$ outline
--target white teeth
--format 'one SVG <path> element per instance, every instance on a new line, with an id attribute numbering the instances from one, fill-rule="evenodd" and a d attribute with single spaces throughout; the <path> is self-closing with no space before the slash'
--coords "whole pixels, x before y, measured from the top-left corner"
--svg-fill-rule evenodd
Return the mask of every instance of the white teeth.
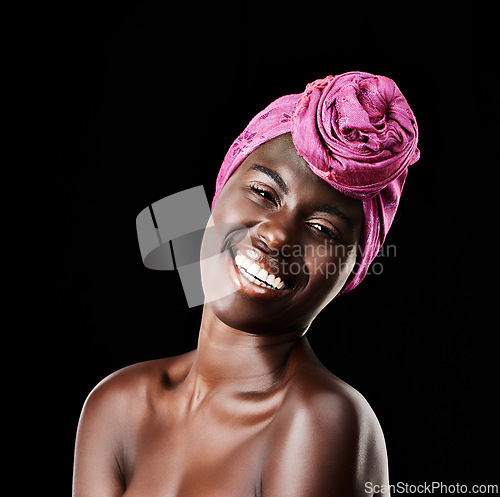
<path id="1" fill-rule="evenodd" d="M 257 277 L 258 274 L 261 268 L 256 263 L 252 263 L 250 267 L 247 268 L 247 271 L 254 276 Z"/>
<path id="2" fill-rule="evenodd" d="M 258 264 L 249 259 L 245 256 L 238 252 L 235 258 L 235 263 L 240 269 L 243 275 L 252 282 L 260 286 L 281 290 L 286 285 L 280 278 L 268 273 L 265 269 L 261 268 Z"/>

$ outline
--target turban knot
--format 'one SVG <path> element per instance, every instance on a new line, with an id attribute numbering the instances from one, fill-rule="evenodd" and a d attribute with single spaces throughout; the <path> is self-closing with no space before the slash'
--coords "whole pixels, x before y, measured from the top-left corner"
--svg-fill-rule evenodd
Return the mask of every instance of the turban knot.
<path id="1" fill-rule="evenodd" d="M 363 199 L 373 197 L 420 158 L 417 146 L 418 130 L 415 118 L 406 100 L 395 83 L 390 78 L 352 71 L 337 77 L 331 76 L 309 83 L 298 101 L 292 120 L 291 130 L 295 146 L 314 172 L 338 190 L 354 198 Z"/>

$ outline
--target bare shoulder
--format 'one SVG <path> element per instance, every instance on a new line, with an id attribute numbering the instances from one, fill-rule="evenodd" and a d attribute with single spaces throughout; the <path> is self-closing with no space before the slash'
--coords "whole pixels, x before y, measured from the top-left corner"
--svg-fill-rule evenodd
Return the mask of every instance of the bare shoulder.
<path id="1" fill-rule="evenodd" d="M 317 423 L 336 426 L 341 423 L 345 429 L 350 426 L 358 431 L 380 431 L 380 425 L 374 412 L 366 399 L 361 393 L 329 371 L 319 362 L 308 362 L 298 369 L 292 380 L 285 400 L 284 407 L 289 407 L 295 412 L 305 416 L 312 416 Z"/>
<path id="2" fill-rule="evenodd" d="M 338 495 L 367 496 L 365 485 L 368 481 L 378 485 L 388 484 L 386 447 L 383 434 L 375 413 L 365 398 L 355 389 L 324 369 L 313 367 L 301 372 L 293 382 L 276 420 L 276 427 L 273 437 L 274 450 L 270 460 L 277 462 L 267 474 L 269 486 L 276 485 L 276 489 L 285 487 L 289 496 Z M 270 489 L 269 494 L 274 495 Z"/>
<path id="3" fill-rule="evenodd" d="M 126 418 L 130 421 L 134 416 L 140 416 L 142 410 L 147 408 L 148 400 L 165 382 L 180 381 L 186 375 L 191 363 L 192 352 L 182 355 L 137 363 L 123 368 L 107 376 L 95 386 L 85 401 L 84 410 L 98 410 L 104 413 L 126 413 Z"/>
<path id="4" fill-rule="evenodd" d="M 89 394 L 84 404 L 78 425 L 76 441 L 73 480 L 73 496 L 84 497 L 95 495 L 121 496 L 125 489 L 125 484 L 129 471 L 131 454 L 141 423 L 151 406 L 151 399 L 165 378 L 170 379 L 181 376 L 189 363 L 189 354 L 172 358 L 145 362 L 123 368 L 103 379 Z"/>

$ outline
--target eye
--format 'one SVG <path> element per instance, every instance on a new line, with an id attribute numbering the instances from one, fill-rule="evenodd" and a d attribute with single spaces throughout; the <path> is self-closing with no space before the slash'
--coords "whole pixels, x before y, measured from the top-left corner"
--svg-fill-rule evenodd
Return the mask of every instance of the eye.
<path id="1" fill-rule="evenodd" d="M 255 193 L 258 196 L 267 201 L 272 203 L 273 205 L 278 206 L 279 204 L 279 199 L 274 191 L 271 189 L 262 185 L 253 183 L 249 186 L 251 191 Z"/>
<path id="2" fill-rule="evenodd" d="M 331 239 L 341 241 L 341 237 L 339 235 L 335 230 L 328 227 L 321 223 L 316 222 L 314 221 L 310 221 L 312 222 L 308 222 L 308 224 L 311 228 L 315 230 L 321 234 Z"/>

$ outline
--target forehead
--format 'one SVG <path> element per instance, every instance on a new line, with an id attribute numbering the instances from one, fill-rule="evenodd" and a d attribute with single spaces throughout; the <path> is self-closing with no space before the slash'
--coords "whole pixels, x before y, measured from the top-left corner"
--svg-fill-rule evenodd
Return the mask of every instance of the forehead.
<path id="1" fill-rule="evenodd" d="M 275 138 L 261 145 L 249 155 L 243 164 L 249 160 L 247 159 L 258 158 L 263 159 L 269 162 L 269 164 L 286 167 L 293 169 L 300 169 L 304 167 L 309 168 L 303 158 L 299 156 L 295 147 L 290 133 L 286 133 Z"/>
<path id="2" fill-rule="evenodd" d="M 358 211 L 362 216 L 362 203 L 337 191 L 325 181 L 314 173 L 303 158 L 299 156 L 295 147 L 290 133 L 286 133 L 263 144 L 251 153 L 242 163 L 239 168 L 241 174 L 249 173 L 254 165 L 263 165 L 276 171 L 283 179 L 291 192 L 301 193 L 303 197 L 314 199 L 320 197 L 328 200 L 335 204 L 340 204 L 354 212 Z"/>

